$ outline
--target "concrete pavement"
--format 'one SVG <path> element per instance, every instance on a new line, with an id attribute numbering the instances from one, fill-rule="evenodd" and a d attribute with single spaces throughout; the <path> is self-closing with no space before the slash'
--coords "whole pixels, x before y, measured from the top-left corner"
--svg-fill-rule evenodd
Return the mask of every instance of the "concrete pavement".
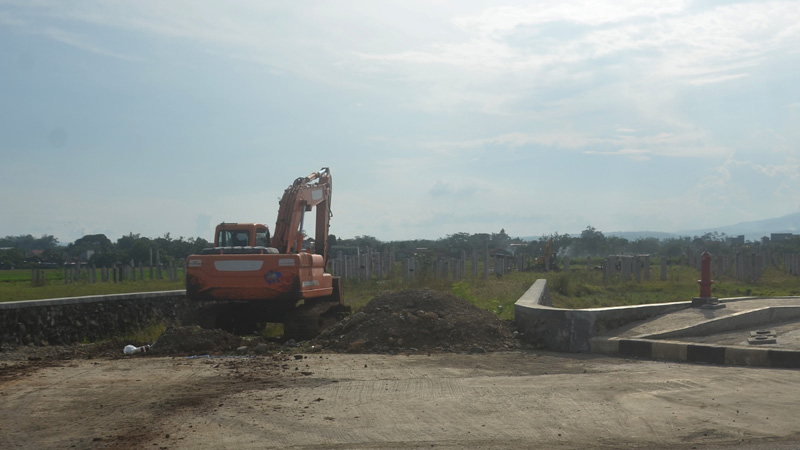
<path id="1" fill-rule="evenodd" d="M 771 298 L 742 298 L 720 299 L 720 303 L 726 307 L 718 309 L 706 309 L 691 307 L 632 323 L 590 339 L 592 352 L 650 359 L 735 365 L 789 368 L 800 368 L 800 297 L 775 297 Z"/>

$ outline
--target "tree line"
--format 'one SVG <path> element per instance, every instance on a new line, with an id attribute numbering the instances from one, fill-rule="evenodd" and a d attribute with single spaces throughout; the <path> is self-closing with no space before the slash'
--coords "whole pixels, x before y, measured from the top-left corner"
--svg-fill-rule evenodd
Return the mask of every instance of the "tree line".
<path id="1" fill-rule="evenodd" d="M 566 256 L 574 258 L 603 257 L 614 255 L 623 255 L 644 254 L 674 258 L 680 257 L 690 251 L 696 254 L 706 251 L 714 255 L 732 255 L 768 249 L 778 253 L 800 253 L 800 235 L 795 235 L 790 239 L 780 242 L 745 241 L 742 237 L 729 236 L 724 233 L 711 232 L 698 236 L 686 236 L 665 238 L 645 237 L 631 240 L 617 236 L 608 236 L 590 225 L 578 235 L 553 233 L 534 239 L 511 238 L 503 229 L 498 233 L 455 233 L 436 240 L 417 240 L 382 242 L 371 236 L 357 236 L 351 239 L 337 239 L 333 235 L 330 243 L 333 248 L 370 248 L 381 251 L 391 247 L 399 255 L 424 252 L 434 254 L 438 256 L 458 258 L 462 252 L 471 253 L 473 249 L 510 250 L 514 253 L 521 252 L 527 256 L 536 257 L 544 256 L 548 243 L 552 241 L 552 249 L 559 259 Z"/>
<path id="2" fill-rule="evenodd" d="M 338 251 L 351 253 L 369 248 L 378 251 L 393 249 L 398 258 L 422 252 L 432 255 L 458 258 L 464 252 L 470 255 L 473 250 L 505 251 L 512 253 L 520 252 L 531 257 L 541 257 L 550 242 L 557 257 L 602 257 L 619 254 L 647 254 L 672 258 L 681 256 L 690 250 L 696 252 L 708 251 L 714 255 L 729 255 L 768 248 L 779 253 L 800 253 L 800 234 L 781 242 L 746 241 L 717 232 L 707 233 L 701 236 L 668 238 L 662 239 L 651 237 L 630 240 L 616 236 L 607 236 L 590 225 L 578 235 L 553 233 L 536 239 L 511 238 L 502 228 L 499 233 L 456 233 L 434 240 L 381 241 L 374 237 L 366 235 L 345 239 L 330 234 L 329 245 L 334 255 Z M 87 235 L 67 245 L 61 245 L 55 236 L 46 235 L 36 238 L 31 235 L 9 236 L 0 239 L 0 268 L 24 268 L 44 265 L 59 266 L 72 261 L 82 260 L 99 267 L 131 263 L 148 265 L 157 259 L 163 263 L 177 262 L 213 244 L 202 238 L 172 238 L 169 233 L 157 238 L 144 237 L 139 234 L 129 233 L 113 242 L 104 234 Z"/>
<path id="3" fill-rule="evenodd" d="M 30 235 L 10 236 L 0 239 L 0 268 L 25 268 L 46 266 L 50 267 L 61 266 L 68 262 L 83 261 L 98 267 L 110 267 L 116 264 L 140 264 L 149 265 L 157 260 L 164 264 L 173 263 L 186 258 L 190 254 L 199 253 L 203 248 L 212 247 L 211 243 L 202 238 L 172 238 L 168 232 L 163 237 L 155 238 L 144 237 L 139 234 L 129 233 L 113 242 L 104 234 L 96 234 L 86 235 L 67 245 L 61 245 L 57 238 L 47 234 L 37 239 Z"/>

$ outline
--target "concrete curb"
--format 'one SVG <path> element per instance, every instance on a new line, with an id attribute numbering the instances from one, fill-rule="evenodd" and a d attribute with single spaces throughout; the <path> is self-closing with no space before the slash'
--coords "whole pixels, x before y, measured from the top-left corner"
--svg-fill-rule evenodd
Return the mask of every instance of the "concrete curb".
<path id="1" fill-rule="evenodd" d="M 48 299 L 5 302 L 0 302 L 0 310 L 8 310 L 48 306 L 62 306 L 101 302 L 159 298 L 166 297 L 172 297 L 178 295 L 185 295 L 185 290 L 174 290 L 170 291 L 161 291 L 118 294 L 72 297 Z"/>
<path id="2" fill-rule="evenodd" d="M 748 366 L 778 368 L 800 368 L 800 351 L 769 348 L 761 348 L 690 343 L 676 341 L 633 338 L 596 337 L 591 340 L 591 352 L 630 358 L 661 360 L 668 361 L 738 366 Z"/>

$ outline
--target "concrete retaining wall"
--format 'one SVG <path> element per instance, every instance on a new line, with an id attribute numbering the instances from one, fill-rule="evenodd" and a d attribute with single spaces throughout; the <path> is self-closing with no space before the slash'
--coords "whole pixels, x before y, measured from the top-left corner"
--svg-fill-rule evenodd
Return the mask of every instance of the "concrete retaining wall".
<path id="1" fill-rule="evenodd" d="M 193 316 L 193 306 L 187 302 L 184 290 L 158 292 L 96 296 L 0 303 L 0 346 L 63 344 L 68 344 L 85 341 L 94 341 L 134 331 L 153 323 L 183 323 Z"/>
<path id="2" fill-rule="evenodd" d="M 691 301 L 670 303 L 605 308 L 583 309 L 567 309 L 553 308 L 549 296 L 546 279 L 539 279 L 531 287 L 515 304 L 515 321 L 526 342 L 552 350 L 568 352 L 587 352 L 591 351 L 590 340 L 595 336 L 620 327 L 632 322 L 642 320 L 666 313 L 691 307 Z"/>

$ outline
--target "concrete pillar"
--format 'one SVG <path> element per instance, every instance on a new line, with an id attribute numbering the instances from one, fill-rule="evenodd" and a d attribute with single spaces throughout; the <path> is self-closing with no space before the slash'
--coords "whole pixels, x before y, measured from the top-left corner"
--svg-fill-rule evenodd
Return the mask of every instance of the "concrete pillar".
<path id="1" fill-rule="evenodd" d="M 489 240 L 485 241 L 484 252 L 484 277 L 488 277 L 489 273 L 490 264 L 490 260 L 488 246 L 488 241 Z"/>
<path id="2" fill-rule="evenodd" d="M 477 249 L 473 249 L 472 252 L 471 259 L 472 273 L 473 277 L 477 277 L 478 275 L 478 266 Z"/>
<path id="3" fill-rule="evenodd" d="M 623 282 L 627 282 L 630 281 L 631 277 L 632 262 L 632 258 L 624 255 L 621 259 L 621 277 Z"/>
<path id="4" fill-rule="evenodd" d="M 621 273 L 621 258 L 617 256 L 613 256 L 606 259 L 605 270 L 607 274 L 606 277 L 609 281 L 614 279 L 617 275 L 618 267 Z"/>

